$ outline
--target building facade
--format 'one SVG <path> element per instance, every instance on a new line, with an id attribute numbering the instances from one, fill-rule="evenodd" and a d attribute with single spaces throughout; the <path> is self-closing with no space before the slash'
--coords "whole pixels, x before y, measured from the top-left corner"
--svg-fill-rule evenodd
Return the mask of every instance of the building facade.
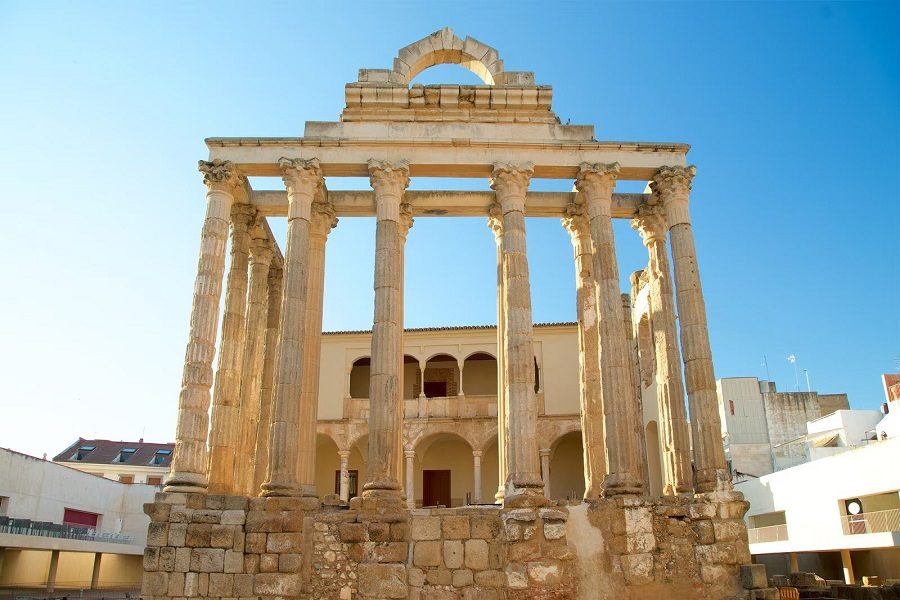
<path id="1" fill-rule="evenodd" d="M 143 484 L 161 487 L 164 477 L 168 474 L 175 443 L 147 443 L 142 439 L 136 442 L 132 442 L 79 438 L 78 440 L 54 457 L 52 461 L 89 473 L 127 484 Z"/>

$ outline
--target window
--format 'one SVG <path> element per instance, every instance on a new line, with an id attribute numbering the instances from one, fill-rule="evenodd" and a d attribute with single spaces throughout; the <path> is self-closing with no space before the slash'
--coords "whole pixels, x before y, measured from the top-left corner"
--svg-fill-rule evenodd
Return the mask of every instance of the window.
<path id="1" fill-rule="evenodd" d="M 96 448 L 92 445 L 81 445 L 78 449 L 74 455 L 69 459 L 75 461 L 80 461 L 85 460 L 90 453 Z"/>
<path id="2" fill-rule="evenodd" d="M 119 475 L 118 480 L 120 483 L 129 484 L 133 484 L 134 482 L 134 475 Z"/>
<path id="3" fill-rule="evenodd" d="M 7 516 L 9 507 L 9 497 L 0 497 L 0 516 Z"/>
<path id="4" fill-rule="evenodd" d="M 92 528 L 96 528 L 98 524 L 100 515 L 93 513 L 68 508 L 64 508 L 63 524 L 80 526 Z"/>
<path id="5" fill-rule="evenodd" d="M 123 448 L 117 457 L 114 462 L 123 463 L 127 462 L 135 453 L 136 449 L 132 448 Z"/>
<path id="6" fill-rule="evenodd" d="M 348 475 L 349 483 L 348 487 L 349 491 L 348 498 L 352 498 L 358 496 L 358 470 L 348 470 Z M 340 470 L 335 470 L 335 487 L 334 494 L 340 494 L 340 477 L 341 473 Z"/>
<path id="7" fill-rule="evenodd" d="M 735 414 L 735 410 L 734 403 L 732 400 L 728 400 L 729 404 L 730 413 L 733 417 Z"/>
<path id="8" fill-rule="evenodd" d="M 152 477 L 148 477 L 146 482 L 148 486 L 149 485 L 158 486 L 162 484 L 162 477 L 154 477 L 150 476 Z"/>
<path id="9" fill-rule="evenodd" d="M 157 450 L 152 459 L 150 464 L 155 465 L 164 465 L 166 461 L 171 454 L 171 450 L 165 449 Z"/>

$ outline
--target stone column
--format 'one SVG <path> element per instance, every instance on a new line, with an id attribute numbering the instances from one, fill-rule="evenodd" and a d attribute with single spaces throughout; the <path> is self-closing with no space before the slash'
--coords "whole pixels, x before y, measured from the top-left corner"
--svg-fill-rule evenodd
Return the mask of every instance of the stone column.
<path id="1" fill-rule="evenodd" d="M 234 493 L 236 488 L 233 479 L 235 454 L 240 444 L 240 394 L 245 338 L 245 324 L 247 304 L 250 227 L 256 209 L 247 204 L 232 205 L 231 216 L 231 231 L 230 268 L 228 272 L 219 360 L 215 377 L 209 453 L 209 492 L 216 494 Z"/>
<path id="2" fill-rule="evenodd" d="M 842 566 L 845 584 L 850 585 L 855 584 L 855 576 L 853 567 L 851 554 L 849 550 L 841 550 L 840 553 L 842 562 Z"/>
<path id="3" fill-rule="evenodd" d="M 415 508 L 414 473 L 414 466 L 415 450 L 405 450 L 404 453 L 406 461 L 406 482 L 405 491 L 407 506 L 411 509 Z"/>
<path id="4" fill-rule="evenodd" d="M 313 202 L 309 232 L 308 285 L 304 333 L 305 337 L 299 410 L 298 469 L 298 480 L 301 488 L 315 495 L 316 432 L 320 368 L 326 244 L 327 236 L 337 224 L 333 205 L 324 200 Z"/>
<path id="5" fill-rule="evenodd" d="M 601 494 L 601 486 L 606 470 L 606 456 L 599 358 L 599 338 L 596 283 L 593 274 L 593 252 L 591 242 L 589 221 L 584 213 L 583 204 L 572 204 L 567 209 L 567 216 L 561 221 L 570 234 L 575 256 L 577 317 L 579 346 L 580 404 L 584 459 L 585 487 L 584 499 L 598 499 Z"/>
<path id="6" fill-rule="evenodd" d="M 676 296 L 679 317 L 685 379 L 690 408 L 693 450 L 697 492 L 726 491 L 733 489 L 727 468 L 721 436 L 720 418 L 705 309 L 688 206 L 692 179 L 696 171 L 695 166 L 683 167 L 661 167 L 650 184 L 655 201 L 662 204 L 669 232 L 674 268 Z"/>
<path id="7" fill-rule="evenodd" d="M 369 160 L 370 181 L 375 193 L 376 215 L 376 245 L 374 285 L 375 299 L 371 354 L 368 471 L 363 495 L 367 497 L 387 497 L 400 500 L 399 465 L 399 453 L 402 441 L 402 409 L 403 329 L 402 316 L 403 262 L 404 220 L 401 215 L 401 206 L 405 190 L 409 182 L 407 161 L 393 164 L 381 161 Z"/>
<path id="8" fill-rule="evenodd" d="M 60 551 L 58 550 L 51 550 L 51 557 L 47 577 L 46 592 L 51 593 L 55 591 L 59 559 Z"/>
<path id="9" fill-rule="evenodd" d="M 255 494 L 258 489 L 253 487 L 255 474 L 252 466 L 255 462 L 260 409 L 260 395 L 262 383 L 267 326 L 269 272 L 274 253 L 274 245 L 262 228 L 257 225 L 250 246 L 250 273 L 245 332 L 239 416 L 240 430 L 240 439 L 235 450 L 235 459 L 233 469 L 234 493 L 245 495 Z"/>
<path id="10" fill-rule="evenodd" d="M 539 450 L 540 457 L 541 473 L 543 484 L 543 494 L 545 498 L 550 499 L 550 459 L 551 449 L 547 448 L 543 448 Z"/>
<path id="11" fill-rule="evenodd" d="M 505 505 L 514 506 L 544 503 L 536 443 L 537 415 L 537 402 L 535 394 L 533 332 L 528 262 L 526 252 L 525 221 L 525 199 L 533 168 L 531 162 L 523 165 L 495 163 L 491 183 L 502 213 L 503 233 L 502 251 L 504 282 L 504 295 L 505 365 L 507 397 L 506 413 L 508 474 L 505 486 Z"/>
<path id="12" fill-rule="evenodd" d="M 266 333 L 260 391 L 254 466 L 254 477 L 251 495 L 259 494 L 267 473 L 269 453 L 269 433 L 271 426 L 272 407 L 274 395 L 275 356 L 279 342 L 281 305 L 283 282 L 283 268 L 279 266 L 271 266 L 268 275 Z"/>
<path id="13" fill-rule="evenodd" d="M 495 499 L 502 504 L 505 496 L 505 485 L 508 473 L 507 468 L 507 458 L 508 450 L 507 446 L 506 415 L 507 400 L 506 375 L 505 308 L 504 304 L 505 292 L 505 281 L 503 267 L 503 222 L 502 211 L 499 204 L 495 202 L 489 210 L 488 224 L 494 234 L 497 247 L 497 350 L 496 354 L 497 370 L 498 465 L 499 481 Z"/>
<path id="14" fill-rule="evenodd" d="M 602 484 L 603 496 L 640 495 L 644 489 L 640 476 L 637 442 L 633 433 L 637 417 L 629 365 L 630 360 L 623 323 L 618 270 L 611 216 L 611 199 L 619 168 L 617 162 L 610 165 L 582 163 L 576 181 L 576 187 L 581 194 L 589 216 L 593 250 L 593 264 L 598 293 L 600 363 L 602 398 L 605 422 L 606 446 L 608 459 L 607 474 Z"/>
<path id="15" fill-rule="evenodd" d="M 211 162 L 200 161 L 199 166 L 207 186 L 207 209 L 201 236 L 200 254 L 194 288 L 189 339 L 186 351 L 176 433 L 176 444 L 170 471 L 164 491 L 171 492 L 205 492 L 207 488 L 207 456 L 206 447 L 209 425 L 210 388 L 213 380 L 212 363 L 214 358 L 229 219 L 234 198 L 234 187 L 239 181 L 230 161 L 215 160 Z"/>
<path id="16" fill-rule="evenodd" d="M 97 552 L 94 555 L 92 570 L 91 582 L 90 589 L 98 589 L 99 585 L 100 575 L 100 571 L 102 560 L 103 553 Z"/>
<path id="17" fill-rule="evenodd" d="M 464 392 L 463 382 L 464 376 L 464 361 L 457 359 L 459 374 L 459 383 L 457 392 L 457 396 L 464 397 L 465 393 Z"/>
<path id="18" fill-rule="evenodd" d="M 482 480 L 481 475 L 481 465 L 482 451 L 478 450 L 473 450 L 473 484 L 474 488 L 473 493 L 473 502 L 476 504 L 480 504 L 482 500 L 481 495 Z"/>
<path id="19" fill-rule="evenodd" d="M 689 435 L 686 414 L 681 369 L 681 361 L 677 339 L 673 293 L 666 243 L 666 223 L 660 207 L 640 205 L 637 217 L 632 220 L 632 225 L 640 234 L 649 254 L 648 272 L 649 306 L 651 327 L 657 364 L 656 375 L 658 408 L 660 417 L 660 436 L 662 444 L 664 485 L 663 494 L 668 495 L 692 493 L 692 478 Z"/>
<path id="20" fill-rule="evenodd" d="M 318 159 L 305 160 L 281 158 L 279 162 L 289 200 L 287 239 L 284 264 L 284 279 L 281 308 L 280 341 L 276 357 L 274 402 L 272 408 L 267 478 L 261 489 L 264 496 L 298 496 L 315 497 L 316 489 L 300 485 L 297 478 L 299 423 L 299 406 L 305 338 L 306 309 L 308 294 L 309 235 L 312 204 L 323 182 Z"/>
<path id="21" fill-rule="evenodd" d="M 649 494 L 650 489 L 649 468 L 646 433 L 644 426 L 642 395 L 642 390 L 640 386 L 640 374 L 638 343 L 635 334 L 633 325 L 631 297 L 628 293 L 621 293 L 623 320 L 623 327 L 626 337 L 626 346 L 629 359 L 628 364 L 630 383 L 632 391 L 631 401 L 633 404 L 636 417 L 633 423 L 634 430 L 633 434 L 637 444 L 638 459 L 637 463 L 639 476 L 642 483 L 644 493 Z"/>
<path id="22" fill-rule="evenodd" d="M 338 452 L 340 459 L 340 469 L 339 492 L 339 497 L 342 502 L 349 502 L 349 475 L 348 464 L 350 452 L 349 450 L 341 450 Z"/>

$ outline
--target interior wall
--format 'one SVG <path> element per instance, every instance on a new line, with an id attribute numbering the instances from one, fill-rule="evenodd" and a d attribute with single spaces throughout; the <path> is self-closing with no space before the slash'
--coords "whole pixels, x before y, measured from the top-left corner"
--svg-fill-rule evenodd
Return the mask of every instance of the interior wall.
<path id="1" fill-rule="evenodd" d="M 370 365 L 363 365 L 361 366 L 354 366 L 351 371 L 350 378 L 350 393 L 352 398 L 369 398 L 369 393 Z"/>
<path id="2" fill-rule="evenodd" d="M 37 587 L 46 585 L 51 555 L 49 551 L 5 549 L 3 553 L 2 571 L 0 571 L 0 585 L 7 586 L 32 586 Z"/>
<path id="3" fill-rule="evenodd" d="M 572 501 L 583 499 L 585 490 L 582 438 L 580 432 L 574 432 L 561 437 L 552 449 L 550 460 L 550 497 L 555 500 L 568 499 Z"/>
<path id="4" fill-rule="evenodd" d="M 878 576 L 882 579 L 900 579 L 900 548 L 886 548 L 851 552 L 851 557 L 853 564 L 855 577 L 860 583 L 863 576 Z"/>
<path id="5" fill-rule="evenodd" d="M 497 395 L 497 364 L 496 360 L 472 360 L 464 363 L 464 369 L 462 377 L 463 381 L 463 390 L 466 395 Z"/>
<path id="6" fill-rule="evenodd" d="M 496 494 L 499 486 L 499 458 L 498 447 L 496 442 L 483 451 L 481 466 L 482 475 L 481 482 L 481 499 L 482 503 L 494 503 Z"/>
<path id="7" fill-rule="evenodd" d="M 424 453 L 417 449 L 414 480 L 416 504 L 421 506 L 423 498 L 423 470 L 451 470 L 451 505 L 455 507 L 464 505 L 467 492 L 473 491 L 474 477 L 474 470 L 472 450 L 468 444 L 459 438 L 451 437 L 442 437 L 429 445 L 427 439 L 418 448 L 426 447 Z"/>
<path id="8" fill-rule="evenodd" d="M 326 436 L 320 435 L 317 436 L 316 451 L 316 463 L 315 479 L 317 494 L 321 498 L 326 495 L 335 493 L 334 472 L 340 470 L 340 458 L 338 454 L 338 448 L 334 441 Z"/>

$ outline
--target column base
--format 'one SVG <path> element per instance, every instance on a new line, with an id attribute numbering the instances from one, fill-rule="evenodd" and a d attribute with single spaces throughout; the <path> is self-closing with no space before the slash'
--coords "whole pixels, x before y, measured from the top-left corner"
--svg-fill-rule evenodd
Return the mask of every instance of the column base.
<path id="1" fill-rule="evenodd" d="M 261 496 L 266 497 L 308 497 L 297 483 L 264 482 L 261 487 Z"/>
<path id="2" fill-rule="evenodd" d="M 181 472 L 174 472 L 166 480 L 164 487 L 164 492 L 183 493 L 207 493 L 208 489 L 208 483 L 205 475 L 193 473 Z"/>
<path id="3" fill-rule="evenodd" d="M 549 504 L 549 500 L 544 494 L 544 484 L 540 479 L 534 478 L 527 478 L 527 476 L 517 479 L 510 479 L 504 492 L 503 505 L 505 508 L 538 507 Z"/>
<path id="4" fill-rule="evenodd" d="M 601 495 L 605 498 L 612 498 L 620 496 L 641 496 L 644 492 L 643 484 L 639 479 L 628 473 L 620 474 L 614 473 L 606 476 L 602 484 L 602 490 Z"/>
<path id="5" fill-rule="evenodd" d="M 696 471 L 696 493 L 723 492 L 730 492 L 733 488 L 731 476 L 727 469 L 705 469 Z"/>

